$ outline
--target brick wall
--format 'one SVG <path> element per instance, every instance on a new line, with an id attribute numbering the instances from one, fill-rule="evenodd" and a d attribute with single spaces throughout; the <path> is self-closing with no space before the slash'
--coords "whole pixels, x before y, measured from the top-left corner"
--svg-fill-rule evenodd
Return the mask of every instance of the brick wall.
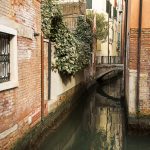
<path id="1" fill-rule="evenodd" d="M 75 30 L 75 29 L 77 25 L 77 20 L 78 16 L 83 15 L 85 15 L 86 11 L 86 3 L 84 2 L 65 2 L 67 3 L 62 3 L 60 6 L 62 12 L 64 17 L 64 21 L 69 29 L 72 31 Z"/>
<path id="2" fill-rule="evenodd" d="M 140 110 L 140 114 L 143 115 L 150 115 L 150 28 L 142 28 L 141 41 L 141 51 L 140 68 L 140 103 L 140 107 L 139 105 Z M 129 51 L 128 55 L 129 59 L 127 63 L 128 63 L 128 68 L 129 70 L 133 70 L 137 71 L 137 60 L 138 36 L 138 30 L 134 28 L 130 29 L 130 42 Z M 137 77 L 137 72 L 136 75 Z M 136 91 L 136 88 L 135 89 Z"/>
<path id="3" fill-rule="evenodd" d="M 37 126 L 36 125 L 38 122 L 40 125 L 41 113 L 41 40 L 40 36 L 34 37 L 34 33 L 41 33 L 41 21 L 40 4 L 40 0 L 0 0 L 0 24 L 13 28 L 17 30 L 18 58 L 18 71 L 19 85 L 17 88 L 9 89 L 4 91 L 0 91 L 0 150 L 8 149 L 13 146 L 16 142 L 21 140 L 17 146 L 17 148 L 23 149 L 26 142 L 30 142 L 31 138 L 35 138 L 37 134 L 42 132 L 43 126 Z M 55 114 L 52 112 L 56 111 L 56 117 L 61 114 L 66 111 L 66 109 L 70 110 L 71 106 L 74 106 L 74 103 L 84 91 L 84 85 L 82 84 L 84 81 L 84 76 L 83 72 L 80 73 L 64 82 L 63 82 L 58 73 L 57 75 L 53 72 L 51 80 L 51 93 L 54 94 L 56 93 L 54 100 L 48 101 L 48 53 L 47 49 L 48 43 L 45 42 L 44 57 L 44 98 L 45 106 L 44 114 Z M 55 117 L 48 115 L 47 119 L 51 120 Z M 77 11 L 78 4 L 74 9 L 72 13 Z M 71 28 L 73 26 L 67 25 Z M 35 131 L 31 133 L 32 129 Z M 38 127 L 41 128 L 37 131 Z M 70 12 L 72 10 L 69 8 Z M 86 8 L 82 6 L 85 9 Z M 52 94 L 51 97 L 52 100 Z M 19 146 L 22 145 L 22 147 Z"/>
<path id="4" fill-rule="evenodd" d="M 142 29 L 141 47 L 141 58 L 140 63 L 141 61 L 140 69 L 141 69 L 140 86 L 140 109 L 142 114 L 146 115 L 150 115 L 150 28 L 146 28 Z"/>
<path id="5" fill-rule="evenodd" d="M 40 36 L 36 37 L 33 36 L 34 32 L 41 33 L 40 2 L 36 0 L 23 0 L 19 1 L 9 0 L 0 0 L 0 24 L 4 23 L 6 26 L 14 28 L 18 31 L 18 38 L 17 42 L 18 46 L 18 69 L 19 85 L 17 88 L 5 90 L 6 91 L 0 91 L 0 149 L 6 150 L 10 148 L 17 139 L 23 136 L 25 132 L 36 124 L 40 120 L 41 100 L 41 45 L 40 40 L 41 42 Z"/>

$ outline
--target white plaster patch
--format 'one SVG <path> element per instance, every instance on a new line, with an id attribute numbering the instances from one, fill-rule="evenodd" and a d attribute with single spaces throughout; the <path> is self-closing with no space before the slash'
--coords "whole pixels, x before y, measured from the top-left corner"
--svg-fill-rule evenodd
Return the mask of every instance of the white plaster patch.
<path id="1" fill-rule="evenodd" d="M 137 75 L 137 71 L 135 70 L 129 70 L 129 97 L 128 101 L 129 105 L 129 113 L 136 113 L 136 89 Z"/>
<path id="2" fill-rule="evenodd" d="M 28 118 L 28 124 L 31 124 L 32 122 L 32 117 L 30 115 Z"/>
<path id="3" fill-rule="evenodd" d="M 14 126 L 0 133 L 0 140 L 3 139 L 10 134 L 18 129 L 18 124 L 15 124 Z"/>

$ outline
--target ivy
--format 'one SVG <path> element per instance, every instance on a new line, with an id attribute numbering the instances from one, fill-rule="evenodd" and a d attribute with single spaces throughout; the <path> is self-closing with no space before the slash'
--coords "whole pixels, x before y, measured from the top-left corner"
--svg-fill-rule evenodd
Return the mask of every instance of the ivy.
<path id="1" fill-rule="evenodd" d="M 51 0 L 46 0 L 42 2 L 42 30 L 44 34 L 45 38 L 47 38 L 51 41 L 55 43 L 55 53 L 56 61 L 54 66 L 60 73 L 72 75 L 86 67 L 90 62 L 91 51 L 92 37 L 92 32 L 91 28 L 87 22 L 86 21 L 84 17 L 79 17 L 77 20 L 77 27 L 75 31 L 71 32 L 67 27 L 63 21 L 63 16 L 58 5 Z"/>
<path id="2" fill-rule="evenodd" d="M 75 32 L 75 36 L 81 44 L 81 48 L 80 52 L 81 50 L 80 61 L 82 63 L 80 63 L 83 67 L 84 69 L 84 66 L 88 65 L 90 62 L 91 55 L 92 45 L 92 29 L 89 24 L 88 24 L 83 16 L 80 16 L 77 21 L 77 27 Z"/>

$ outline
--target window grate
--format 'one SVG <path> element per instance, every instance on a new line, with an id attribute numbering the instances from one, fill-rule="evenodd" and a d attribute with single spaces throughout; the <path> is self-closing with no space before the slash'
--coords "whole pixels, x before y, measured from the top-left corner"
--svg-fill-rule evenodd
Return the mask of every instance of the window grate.
<path id="1" fill-rule="evenodd" d="M 0 83 L 6 82 L 10 80 L 10 35 L 5 33 L 0 32 Z"/>

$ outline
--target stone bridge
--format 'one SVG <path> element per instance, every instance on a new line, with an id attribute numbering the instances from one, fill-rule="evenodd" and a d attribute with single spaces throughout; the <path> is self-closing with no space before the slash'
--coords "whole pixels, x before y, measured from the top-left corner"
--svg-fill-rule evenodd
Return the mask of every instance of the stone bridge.
<path id="1" fill-rule="evenodd" d="M 100 79 L 106 75 L 109 74 L 111 74 L 112 77 L 117 75 L 118 73 L 123 72 L 124 68 L 124 65 L 120 63 L 120 58 L 117 56 L 108 56 L 110 57 L 104 56 L 98 56 L 96 59 L 96 70 L 94 78 L 95 78 L 91 83 L 90 81 L 87 87 L 88 88 L 92 85 L 96 83 L 96 80 Z"/>
<path id="2" fill-rule="evenodd" d="M 100 64 L 96 66 L 96 73 L 95 77 L 96 79 L 101 78 L 107 74 L 112 73 L 110 72 L 123 71 L 124 65 L 122 64 Z"/>
<path id="3" fill-rule="evenodd" d="M 120 63 L 120 57 L 116 56 L 108 56 L 110 57 L 106 56 L 97 56 L 96 61 L 96 73 L 95 77 L 96 79 L 101 78 L 106 75 L 112 72 L 112 73 L 115 72 L 123 71 L 124 67 L 124 65 Z"/>

